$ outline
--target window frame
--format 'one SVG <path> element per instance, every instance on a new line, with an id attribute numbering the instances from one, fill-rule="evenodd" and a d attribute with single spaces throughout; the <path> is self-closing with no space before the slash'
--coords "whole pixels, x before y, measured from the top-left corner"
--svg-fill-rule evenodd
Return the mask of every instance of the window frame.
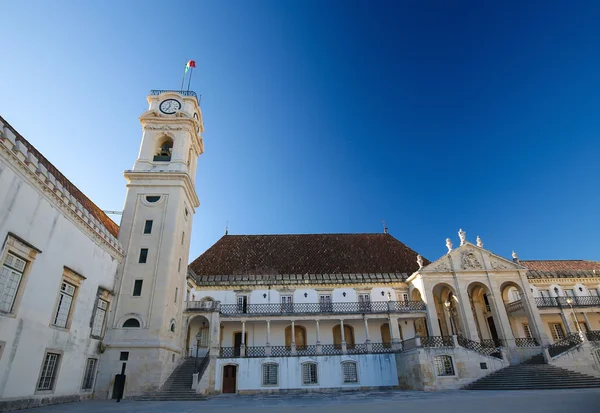
<path id="1" fill-rule="evenodd" d="M 138 260 L 139 265 L 140 264 L 147 264 L 148 260 L 149 250 L 149 248 L 140 248 L 140 252 Z"/>
<path id="2" fill-rule="evenodd" d="M 351 360 L 348 360 L 341 362 L 341 366 L 342 382 L 344 384 L 354 385 L 359 384 L 358 363 L 355 361 Z M 352 365 L 354 369 L 354 376 L 355 380 L 350 381 L 346 380 L 346 372 L 345 367 L 349 365 Z"/>
<path id="3" fill-rule="evenodd" d="M 107 320 L 106 316 L 109 310 L 110 302 L 103 297 L 97 296 L 91 321 L 91 328 L 90 335 L 92 338 L 101 339 L 104 337 L 105 329 Z M 95 329 L 97 325 L 97 321 L 98 315 L 103 311 L 103 317 L 101 325 L 99 334 L 95 334 Z M 106 305 L 104 309 L 100 308 L 102 303 L 105 303 Z"/>
<path id="4" fill-rule="evenodd" d="M 133 279 L 132 296 L 133 297 L 142 297 L 143 287 L 143 281 L 145 280 L 137 278 L 139 279 Z M 139 294 L 136 294 L 136 284 L 139 280 L 140 283 Z"/>
<path id="5" fill-rule="evenodd" d="M 78 286 L 76 286 L 64 279 L 61 280 L 61 281 L 57 299 L 55 304 L 50 323 L 53 328 L 65 329 L 69 329 L 71 321 L 73 310 L 75 306 L 77 293 L 78 291 Z M 63 309 L 63 301 L 64 297 L 70 297 L 70 302 L 68 303 L 68 307 L 64 325 L 58 324 L 58 319 L 61 309 Z M 70 286 L 73 290 L 72 295 L 68 291 Z"/>
<path id="6" fill-rule="evenodd" d="M 262 364 L 261 369 L 261 387 L 278 387 L 279 385 L 279 364 L 274 362 L 266 362 Z M 274 367 L 275 369 L 275 383 L 265 383 L 265 373 L 267 373 L 264 368 L 271 368 Z M 268 373 L 268 378 L 272 378 L 271 377 Z"/>
<path id="7" fill-rule="evenodd" d="M 523 328 L 525 336 L 525 338 L 530 339 L 534 338 L 533 337 L 533 335 L 529 323 L 522 323 Z"/>
<path id="8" fill-rule="evenodd" d="M 95 382 L 96 377 L 96 373 L 98 366 L 98 358 L 91 357 L 86 359 L 86 361 L 83 378 L 81 388 L 81 390 L 85 392 L 93 390 Z M 89 371 L 90 365 L 90 361 L 94 362 L 91 372 Z M 89 387 L 85 386 L 89 383 Z"/>
<path id="9" fill-rule="evenodd" d="M 140 320 L 137 318 L 132 316 L 127 318 L 126 318 L 121 325 L 121 328 L 130 329 L 137 329 L 142 328 L 142 324 Z M 131 320 L 134 320 L 138 322 L 138 326 L 125 326 L 126 323 Z"/>
<path id="10" fill-rule="evenodd" d="M 11 277 L 15 274 L 18 275 L 18 279 L 16 283 L 16 288 L 14 288 L 14 293 L 10 299 L 10 304 L 8 309 L 0 308 L 0 312 L 6 314 L 13 314 L 16 301 L 19 294 L 26 269 L 29 265 L 28 261 L 8 250 L 4 255 L 0 267 L 0 279 L 2 279 L 6 269 L 6 279 L 5 283 L 0 291 L 0 300 L 3 300 L 6 290 L 9 289 L 8 285 L 11 281 Z M 14 262 L 23 262 L 23 266 L 20 270 L 15 266 L 8 264 L 8 261 L 11 256 Z M 4 302 L 5 301 L 0 301 L 0 307 Z"/>
<path id="11" fill-rule="evenodd" d="M 319 374 L 318 363 L 312 362 L 305 362 L 301 364 L 301 381 L 303 386 L 314 386 L 319 385 Z M 313 381 L 307 382 L 305 380 L 306 375 L 305 374 L 305 369 L 309 366 L 314 366 L 314 375 L 315 379 L 313 383 Z M 309 373 L 311 375 L 312 375 L 310 371 Z"/>
<path id="12" fill-rule="evenodd" d="M 54 349 L 46 349 L 43 356 L 37 381 L 36 382 L 35 390 L 34 394 L 50 394 L 54 393 L 57 384 L 63 357 L 63 351 Z M 46 371 L 46 362 L 49 355 L 53 355 L 57 356 L 54 364 L 52 374 L 50 377 L 51 382 L 49 388 L 40 388 L 40 385 L 44 377 L 49 377 L 44 374 Z"/>
<path id="13" fill-rule="evenodd" d="M 151 219 L 149 220 L 145 220 L 143 231 L 143 235 L 150 235 L 152 234 L 153 224 L 153 220 Z"/>
<path id="14" fill-rule="evenodd" d="M 438 355 L 434 357 L 434 366 L 436 373 L 436 377 L 456 377 L 456 371 L 454 366 L 454 362 L 452 356 L 443 354 L 442 355 Z M 443 372 L 440 372 L 440 368 L 444 368 Z M 446 361 L 449 361 L 449 367 L 446 363 Z"/>

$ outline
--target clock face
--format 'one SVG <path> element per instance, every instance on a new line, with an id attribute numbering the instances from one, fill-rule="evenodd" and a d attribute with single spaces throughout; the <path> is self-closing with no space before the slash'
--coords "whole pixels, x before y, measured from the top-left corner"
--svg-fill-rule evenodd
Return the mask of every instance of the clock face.
<path id="1" fill-rule="evenodd" d="M 178 101 L 174 99 L 167 99 L 162 102 L 161 102 L 159 107 L 160 111 L 166 114 L 173 114 L 177 111 L 181 109 L 181 103 Z"/>

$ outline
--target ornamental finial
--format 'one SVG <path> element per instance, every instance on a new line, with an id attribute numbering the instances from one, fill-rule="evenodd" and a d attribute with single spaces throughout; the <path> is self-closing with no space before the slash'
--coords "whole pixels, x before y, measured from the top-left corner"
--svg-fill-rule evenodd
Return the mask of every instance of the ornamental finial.
<path id="1" fill-rule="evenodd" d="M 476 240 L 477 244 L 478 247 L 483 248 L 483 244 L 484 245 L 482 240 L 481 239 L 479 235 L 478 235 Z"/>
<path id="2" fill-rule="evenodd" d="M 466 232 L 461 229 L 459 229 L 458 236 L 459 234 L 460 242 L 460 246 L 464 245 L 466 241 Z"/>

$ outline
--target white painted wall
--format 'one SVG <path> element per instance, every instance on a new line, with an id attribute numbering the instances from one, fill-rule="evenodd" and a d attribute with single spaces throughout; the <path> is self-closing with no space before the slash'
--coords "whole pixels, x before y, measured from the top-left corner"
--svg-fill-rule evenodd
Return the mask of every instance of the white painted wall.
<path id="1" fill-rule="evenodd" d="M 223 367 L 228 364 L 234 364 L 238 366 L 237 381 L 237 388 L 239 392 L 250 391 L 269 391 L 281 389 L 299 389 L 308 390 L 315 389 L 377 387 L 388 386 L 397 386 L 398 382 L 396 365 L 394 355 L 383 354 L 375 355 L 337 356 L 293 357 L 265 358 L 250 358 L 218 359 L 216 378 L 216 390 L 221 392 Z M 275 386 L 262 386 L 262 363 L 273 362 L 279 364 L 279 384 Z M 318 366 L 318 385 L 302 385 L 302 367 L 303 362 L 316 362 Z M 359 380 L 358 383 L 343 383 L 342 368 L 341 363 L 345 361 L 356 361 Z"/>

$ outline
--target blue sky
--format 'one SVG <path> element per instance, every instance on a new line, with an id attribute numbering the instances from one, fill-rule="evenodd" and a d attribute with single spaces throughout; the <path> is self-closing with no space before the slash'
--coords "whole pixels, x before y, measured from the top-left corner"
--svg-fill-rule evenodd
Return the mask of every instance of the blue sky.
<path id="1" fill-rule="evenodd" d="M 126 186 L 121 172 L 133 166 L 142 136 L 138 118 L 146 107 L 145 95 L 152 89 L 178 88 L 186 59 L 197 60 L 191 88 L 201 95 L 205 126 L 205 154 L 200 158 L 196 184 L 201 202 L 194 219 L 191 260 L 222 236 L 228 221 L 231 234 L 354 232 L 381 232 L 384 218 L 391 234 L 431 260 L 443 254 L 447 236 L 458 243 L 457 230 L 462 227 L 473 242 L 478 233 L 490 250 L 508 257 L 514 248 L 522 259 L 599 259 L 600 55 L 600 2 L 493 2 L 309 1 L 237 1 L 140 2 L 136 1 L 68 2 L 24 1 L 0 3 L 2 50 L 0 61 L 0 113 L 102 209 L 122 209 Z"/>

